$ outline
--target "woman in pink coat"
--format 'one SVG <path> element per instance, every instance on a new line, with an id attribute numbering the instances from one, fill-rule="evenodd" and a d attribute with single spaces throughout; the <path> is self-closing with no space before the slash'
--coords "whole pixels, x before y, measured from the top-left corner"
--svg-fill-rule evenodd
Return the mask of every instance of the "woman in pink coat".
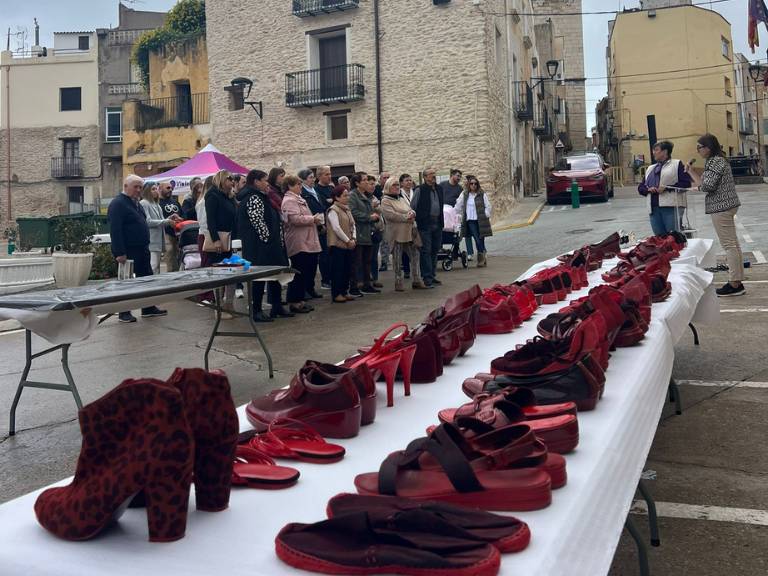
<path id="1" fill-rule="evenodd" d="M 313 215 L 307 203 L 301 196 L 301 182 L 297 177 L 290 175 L 284 178 L 283 185 L 284 197 L 282 203 L 282 212 L 284 223 L 285 246 L 293 268 L 299 271 L 288 286 L 287 299 L 290 310 L 297 313 L 308 313 L 314 308 L 304 302 L 306 295 L 312 288 L 317 270 L 319 255 L 321 248 L 316 227 L 324 222 L 324 214 Z"/>

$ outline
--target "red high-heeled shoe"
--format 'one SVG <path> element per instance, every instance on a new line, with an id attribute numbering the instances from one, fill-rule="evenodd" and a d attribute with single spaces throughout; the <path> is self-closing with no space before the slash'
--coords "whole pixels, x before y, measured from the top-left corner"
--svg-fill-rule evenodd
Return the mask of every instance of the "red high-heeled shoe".
<path id="1" fill-rule="evenodd" d="M 147 516 L 150 542 L 164 542 L 178 540 L 184 536 L 193 466 L 194 443 L 192 431 L 186 417 L 181 392 L 160 380 L 146 379 L 125 382 L 101 398 L 81 409 L 78 416 L 82 435 L 82 447 L 73 481 L 67 486 L 47 489 L 37 498 L 34 508 L 39 523 L 58 537 L 69 540 L 84 540 L 92 538 L 121 516 L 131 499 L 143 490 L 147 500 Z"/>
<path id="2" fill-rule="evenodd" d="M 387 386 L 387 407 L 393 406 L 394 381 L 399 371 L 403 380 L 405 396 L 410 396 L 411 375 L 413 364 L 413 359 L 417 348 L 416 344 L 408 344 L 406 340 L 409 334 L 408 328 L 405 323 L 396 323 L 389 327 L 374 343 L 370 348 L 360 349 L 360 354 L 345 360 L 341 365 L 351 368 L 355 368 L 363 364 L 367 364 L 376 381 L 383 376 Z M 387 341 L 388 335 L 402 327 L 403 332 Z"/>

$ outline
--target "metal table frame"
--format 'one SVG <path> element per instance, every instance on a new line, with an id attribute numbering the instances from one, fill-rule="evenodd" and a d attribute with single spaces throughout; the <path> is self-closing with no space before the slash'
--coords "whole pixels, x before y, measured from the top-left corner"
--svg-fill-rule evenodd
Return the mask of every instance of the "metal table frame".
<path id="1" fill-rule="evenodd" d="M 25 329 L 25 354 L 26 362 L 11 406 L 10 413 L 9 436 L 15 436 L 16 412 L 24 388 L 36 388 L 71 392 L 79 411 L 83 404 L 69 366 L 69 352 L 71 344 L 67 343 L 51 347 L 35 353 L 32 350 L 32 333 L 29 329 Z M 251 331 L 219 331 L 222 315 L 222 303 L 224 299 L 225 286 L 214 288 L 215 304 L 207 306 L 215 310 L 215 321 L 204 354 L 204 369 L 209 370 L 209 355 L 214 341 L 217 336 L 241 338 L 245 337 L 257 339 L 267 359 L 269 378 L 274 378 L 273 360 L 265 342 L 257 328 L 252 315 L 252 304 L 253 282 L 258 280 L 240 280 L 246 284 L 247 292 L 247 314 Z M 29 380 L 28 376 L 34 360 L 61 350 L 61 363 L 67 384 Z M 100 324 L 114 314 L 108 314 L 100 319 Z M 245 314 L 234 312 L 238 316 L 246 316 Z"/>

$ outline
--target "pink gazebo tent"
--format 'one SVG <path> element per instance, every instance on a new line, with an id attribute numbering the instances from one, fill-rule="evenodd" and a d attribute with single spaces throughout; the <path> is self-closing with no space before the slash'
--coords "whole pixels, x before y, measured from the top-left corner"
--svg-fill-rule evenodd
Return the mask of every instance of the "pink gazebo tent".
<path id="1" fill-rule="evenodd" d="M 227 170 L 233 173 L 246 175 L 249 170 L 230 159 L 210 143 L 192 158 L 172 170 L 146 178 L 146 180 L 156 182 L 171 182 L 174 196 L 190 192 L 189 184 L 191 180 L 196 177 L 205 179 L 221 170 Z"/>

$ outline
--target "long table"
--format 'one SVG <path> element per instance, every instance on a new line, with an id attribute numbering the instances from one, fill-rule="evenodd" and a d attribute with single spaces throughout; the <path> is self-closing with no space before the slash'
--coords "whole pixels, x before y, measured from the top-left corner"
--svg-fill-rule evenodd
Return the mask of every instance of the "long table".
<path id="1" fill-rule="evenodd" d="M 531 320 L 510 334 L 479 336 L 471 351 L 447 367 L 437 383 L 412 386 L 412 396 L 403 398 L 401 386 L 396 389 L 395 407 L 385 408 L 383 384 L 380 390 L 377 419 L 356 438 L 339 441 L 348 451 L 342 462 L 326 466 L 288 462 L 302 472 L 297 486 L 281 491 L 234 489 L 229 510 L 219 513 L 196 512 L 191 503 L 186 538 L 171 544 L 147 543 L 146 514 L 141 510 L 128 510 L 115 528 L 92 541 L 73 543 L 56 539 L 37 524 L 32 508 L 39 490 L 0 506 L 0 573 L 10 575 L 97 575 L 109 571 L 112 576 L 143 574 L 181 574 L 207 576 L 218 571 L 233 576 L 306 574 L 287 567 L 275 556 L 273 540 L 280 528 L 288 522 L 313 522 L 324 518 L 327 499 L 339 492 L 354 492 L 353 478 L 358 473 L 376 470 L 387 453 L 402 448 L 437 420 L 436 411 L 468 401 L 459 388 L 464 378 L 488 369 L 491 360 L 536 334 L 536 322 L 563 304 L 541 307 Z M 514 514 L 529 523 L 532 531 L 531 545 L 521 553 L 503 556 L 501 574 L 537 576 L 598 576 L 608 572 L 666 397 L 674 356 L 673 324 L 692 319 L 706 297 L 713 276 L 697 267 L 696 251 L 709 251 L 705 241 L 693 240 L 672 270 L 672 294 L 667 302 L 654 305 L 651 327 L 640 345 L 614 351 L 608 371 L 604 397 L 595 411 L 579 413 L 580 443 L 576 451 L 567 456 L 568 484 L 553 493 L 553 503 L 544 510 Z M 590 274 L 590 287 L 600 283 L 599 271 Z M 251 428 L 240 407 L 241 430 Z M 603 269 L 609 269 L 615 262 L 606 261 Z"/>
<path id="2" fill-rule="evenodd" d="M 218 336 L 257 338 L 267 358 L 269 377 L 273 378 L 273 364 L 271 355 L 252 318 L 252 282 L 257 281 L 277 281 L 286 285 L 293 277 L 293 270 L 278 266 L 260 266 L 245 270 L 241 267 L 223 267 L 195 269 L 126 280 L 117 280 L 79 287 L 18 294 L 0 297 L 0 319 L 15 319 L 25 328 L 25 365 L 11 406 L 9 434 L 15 436 L 15 413 L 24 388 L 33 388 L 71 392 L 78 409 L 82 408 L 82 402 L 69 365 L 69 351 L 71 344 L 87 339 L 104 319 L 122 311 L 142 308 L 186 298 L 210 291 L 216 295 L 213 307 L 216 313 L 204 356 L 205 368 L 209 367 L 209 355 L 214 339 Z M 221 322 L 223 289 L 238 283 L 245 284 L 247 291 L 247 316 L 250 322 L 250 331 L 220 331 L 219 327 Z M 62 368 L 67 383 L 42 382 L 28 379 L 34 359 L 60 351 Z M 33 353 L 32 334 L 42 337 L 54 346 Z"/>

